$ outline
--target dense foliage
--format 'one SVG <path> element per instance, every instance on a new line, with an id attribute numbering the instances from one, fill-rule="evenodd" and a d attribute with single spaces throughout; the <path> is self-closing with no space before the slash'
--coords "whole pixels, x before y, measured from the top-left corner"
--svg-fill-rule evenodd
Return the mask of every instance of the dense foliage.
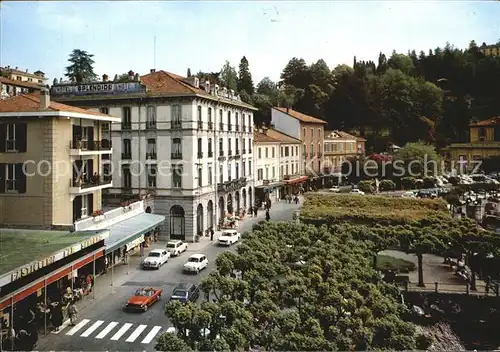
<path id="1" fill-rule="evenodd" d="M 401 146 L 409 142 L 423 141 L 434 143 L 439 147 L 454 141 L 467 141 L 470 116 L 482 119 L 500 115 L 500 84 L 500 57 L 486 57 L 480 51 L 475 42 L 471 42 L 468 49 L 462 50 L 448 44 L 444 47 L 418 53 L 411 51 L 407 55 L 394 52 L 388 57 L 380 52 L 377 62 L 359 62 L 354 58 L 353 66 L 339 65 L 331 69 L 323 59 L 309 65 L 302 58 L 292 58 L 283 69 L 279 86 L 288 87 L 286 95 L 277 88 L 278 84 L 265 77 L 258 85 L 255 94 L 246 91 L 246 99 L 261 109 L 254 117 L 257 123 L 270 122 L 270 106 L 287 105 L 301 112 L 323 118 L 327 121 L 329 129 L 341 129 L 358 133 L 367 138 L 369 150 L 383 151 L 390 141 Z M 201 74 L 219 82 L 220 73 Z M 248 62 L 245 58 L 243 76 L 250 72 Z M 221 72 L 228 72 L 227 64 Z"/>
<path id="2" fill-rule="evenodd" d="M 444 201 L 439 199 L 411 199 L 395 197 L 372 196 L 368 197 L 358 196 L 353 196 L 348 194 L 316 195 L 307 195 L 300 214 L 301 220 L 305 222 L 318 224 L 325 223 L 337 223 L 348 220 L 357 224 L 373 224 L 377 223 L 390 224 L 407 224 L 416 221 L 433 218 L 444 219 L 451 218 Z"/>
<path id="3" fill-rule="evenodd" d="M 98 76 L 94 72 L 93 68 L 94 62 L 93 57 L 94 55 L 87 52 L 83 50 L 78 49 L 74 49 L 69 56 L 68 60 L 70 65 L 66 67 L 66 71 L 65 76 L 69 79 L 74 82 L 79 83 L 91 82 L 96 80 Z"/>
<path id="4" fill-rule="evenodd" d="M 198 306 L 191 304 L 183 305 L 177 302 L 168 303 L 165 310 L 166 314 L 178 331 L 178 337 L 185 341 L 191 348 L 199 350 L 240 350 L 258 346 L 266 350 L 306 351 L 321 350 L 414 349 L 416 345 L 413 325 L 402 320 L 405 309 L 400 303 L 399 293 L 395 287 L 383 282 L 371 266 L 374 247 L 371 243 L 354 237 L 357 232 L 354 228 L 328 228 L 285 223 L 261 223 L 249 234 L 238 248 L 238 254 L 227 252 L 220 254 L 216 261 L 217 269 L 202 281 L 202 288 L 214 298 L 213 302 L 206 302 Z M 172 346 L 160 342 L 173 339 L 161 337 L 156 350 L 172 350 Z M 235 270 L 241 273 L 241 280 L 231 276 Z M 211 330 L 205 336 L 200 332 L 204 329 Z"/>

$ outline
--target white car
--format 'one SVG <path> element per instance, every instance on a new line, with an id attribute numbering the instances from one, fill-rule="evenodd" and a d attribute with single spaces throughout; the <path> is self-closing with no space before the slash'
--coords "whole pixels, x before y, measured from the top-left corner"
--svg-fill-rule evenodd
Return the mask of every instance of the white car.
<path id="1" fill-rule="evenodd" d="M 404 193 L 401 196 L 401 197 L 406 198 L 417 198 L 415 193 L 412 191 L 408 191 Z"/>
<path id="2" fill-rule="evenodd" d="M 143 268 L 153 268 L 158 270 L 163 264 L 167 263 L 170 256 L 170 254 L 168 251 L 161 249 L 155 249 L 157 250 L 152 250 L 144 260 L 143 263 Z"/>
<path id="3" fill-rule="evenodd" d="M 352 189 L 350 192 L 350 194 L 365 195 L 365 192 L 362 191 L 358 189 Z"/>
<path id="4" fill-rule="evenodd" d="M 188 261 L 184 264 L 184 271 L 187 272 L 194 273 L 198 273 L 202 270 L 208 267 L 208 260 L 204 254 L 194 254 L 189 257 Z"/>
<path id="5" fill-rule="evenodd" d="M 166 247 L 171 256 L 177 256 L 186 251 L 188 246 L 187 243 L 184 242 L 180 240 L 172 240 L 167 243 Z"/>
<path id="6" fill-rule="evenodd" d="M 331 188 L 327 191 L 330 192 L 334 193 L 338 193 L 340 192 L 340 188 L 336 186 L 335 186 Z"/>
<path id="7" fill-rule="evenodd" d="M 235 243 L 239 241 L 240 237 L 240 233 L 234 230 L 224 230 L 218 239 L 218 243 L 219 245 L 230 246 Z"/>

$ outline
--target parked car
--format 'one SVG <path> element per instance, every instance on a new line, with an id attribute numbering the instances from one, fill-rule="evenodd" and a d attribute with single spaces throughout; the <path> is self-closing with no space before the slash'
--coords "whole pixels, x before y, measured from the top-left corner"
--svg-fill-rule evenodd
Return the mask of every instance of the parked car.
<path id="1" fill-rule="evenodd" d="M 199 296 L 200 291 L 198 286 L 190 283 L 181 283 L 174 288 L 172 295 L 170 299 L 172 301 L 179 301 L 183 303 L 192 302 L 196 302 Z"/>
<path id="2" fill-rule="evenodd" d="M 143 262 L 143 268 L 146 269 L 152 268 L 158 270 L 163 264 L 167 263 L 171 253 L 166 250 L 162 249 L 155 249 L 150 252 Z"/>
<path id="3" fill-rule="evenodd" d="M 336 186 L 335 186 L 331 188 L 327 191 L 330 192 L 335 193 L 339 193 L 340 191 L 340 187 Z"/>
<path id="4" fill-rule="evenodd" d="M 202 270 L 208 267 L 208 260 L 204 254 L 194 254 L 189 257 L 188 261 L 184 264 L 184 271 L 187 272 L 194 273 L 198 273 Z"/>
<path id="5" fill-rule="evenodd" d="M 406 198 L 416 198 L 416 196 L 415 192 L 412 191 L 408 191 L 404 193 L 401 196 L 401 197 Z"/>
<path id="6" fill-rule="evenodd" d="M 366 193 L 358 189 L 353 189 L 348 193 L 353 194 L 362 195 L 366 195 L 364 194 Z"/>
<path id="7" fill-rule="evenodd" d="M 240 233 L 235 230 L 224 230 L 218 239 L 218 243 L 219 245 L 230 246 L 235 243 L 239 241 L 240 237 Z"/>
<path id="8" fill-rule="evenodd" d="M 135 291 L 134 295 L 126 302 L 125 309 L 130 310 L 138 310 L 147 311 L 150 306 L 156 302 L 160 300 L 163 290 L 159 289 L 143 287 Z"/>
<path id="9" fill-rule="evenodd" d="M 167 243 L 166 247 L 171 256 L 179 256 L 179 255 L 187 250 L 188 244 L 180 240 L 172 240 Z"/>

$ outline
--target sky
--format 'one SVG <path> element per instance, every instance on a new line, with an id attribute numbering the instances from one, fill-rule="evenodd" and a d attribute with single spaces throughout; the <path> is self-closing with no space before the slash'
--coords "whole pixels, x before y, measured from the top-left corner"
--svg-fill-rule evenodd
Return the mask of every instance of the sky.
<path id="1" fill-rule="evenodd" d="M 332 69 L 339 64 L 352 65 L 354 55 L 359 60 L 376 60 L 380 51 L 390 56 L 393 50 L 405 53 L 414 48 L 417 52 L 443 46 L 448 42 L 459 48 L 466 48 L 471 40 L 492 44 L 500 40 L 500 2 L 488 1 L 433 1 L 396 0 L 383 2 L 375 1 L 246 1 L 114 1 L 0 2 L 0 66 L 12 66 L 32 72 L 39 70 L 45 72 L 50 79 L 64 77 L 68 56 L 72 50 L 78 48 L 94 54 L 95 73 L 112 77 L 130 70 L 145 75 L 152 67 L 186 76 L 188 66 L 192 73 L 219 71 L 227 59 L 236 68 L 243 55 L 248 59 L 255 84 L 266 76 L 276 81 L 288 61 L 294 57 L 301 57 L 309 64 L 323 58 Z"/>

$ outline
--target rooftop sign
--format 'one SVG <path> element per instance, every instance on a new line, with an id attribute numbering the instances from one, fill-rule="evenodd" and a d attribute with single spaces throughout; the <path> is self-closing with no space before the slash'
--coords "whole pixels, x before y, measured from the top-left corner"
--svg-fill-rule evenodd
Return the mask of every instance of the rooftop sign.
<path id="1" fill-rule="evenodd" d="M 84 95 L 109 94 L 139 93 L 146 91 L 145 87 L 138 82 L 112 83 L 114 82 L 101 82 L 99 83 L 95 83 L 75 85 L 70 84 L 66 85 L 56 85 L 52 86 L 51 91 L 51 95 L 75 95 L 79 96 Z"/>

